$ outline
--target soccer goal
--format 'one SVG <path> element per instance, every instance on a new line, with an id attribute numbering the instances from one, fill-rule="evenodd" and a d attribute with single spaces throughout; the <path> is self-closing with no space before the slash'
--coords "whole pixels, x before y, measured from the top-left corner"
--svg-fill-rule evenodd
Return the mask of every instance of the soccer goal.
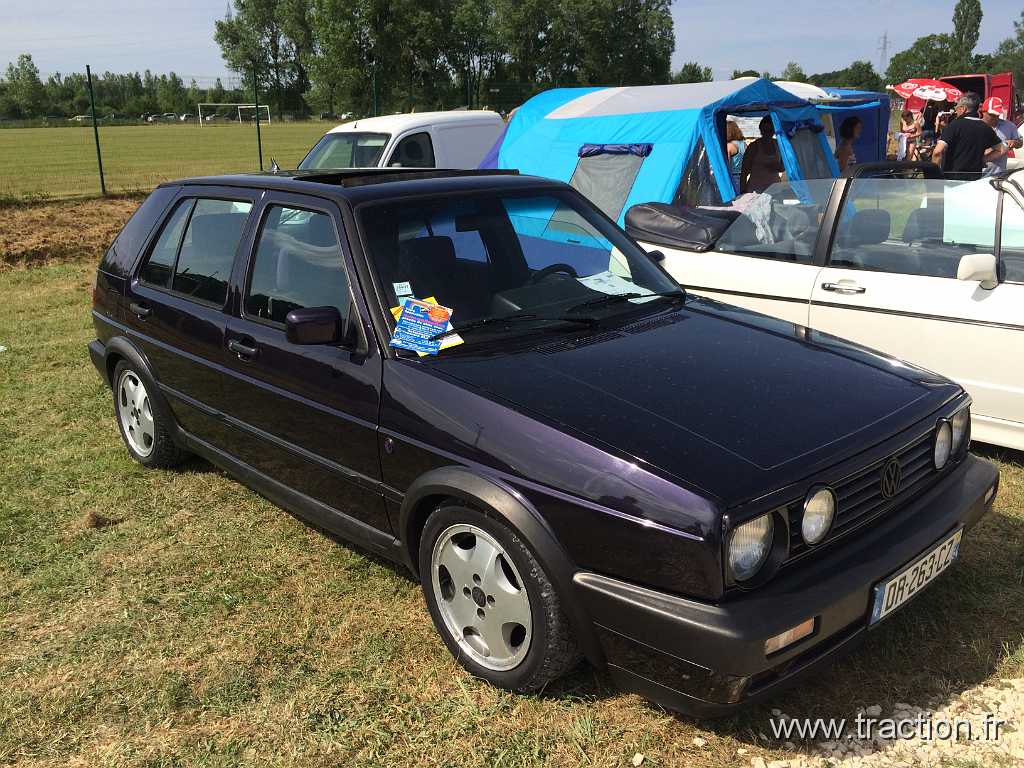
<path id="1" fill-rule="evenodd" d="M 200 126 L 217 122 L 236 122 L 240 124 L 246 121 L 254 121 L 257 111 L 257 105 L 253 104 L 223 103 L 198 103 L 198 116 Z M 260 121 L 270 125 L 271 119 L 269 105 L 260 104 L 258 108 Z"/>

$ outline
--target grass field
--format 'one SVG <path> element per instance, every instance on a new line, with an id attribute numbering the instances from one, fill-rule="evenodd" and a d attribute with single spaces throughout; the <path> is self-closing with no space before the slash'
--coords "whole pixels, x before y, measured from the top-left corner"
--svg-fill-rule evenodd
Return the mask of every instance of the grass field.
<path id="1" fill-rule="evenodd" d="M 107 188 L 112 191 L 146 190 L 165 180 L 188 176 L 259 170 L 255 124 L 206 126 L 191 123 L 179 125 L 102 126 L 99 130 Z M 0 157 L 4 158 L 0 176 L 0 199 L 79 196 L 99 193 L 96 152 L 91 128 L 69 127 L 65 128 L 33 128 L 0 130 Z M 294 168 L 321 135 L 334 124 L 325 122 L 263 124 L 261 131 L 265 166 L 269 167 L 272 156 L 284 168 Z"/>
<path id="2" fill-rule="evenodd" d="M 94 264 L 106 233 L 99 219 L 126 216 L 132 201 L 91 201 L 83 210 L 79 237 L 49 258 L 11 232 L 8 216 L 0 232 L 0 394 L 0 764 L 31 766 L 536 766 L 626 766 L 641 752 L 644 766 L 749 766 L 752 757 L 785 758 L 795 754 L 767 738 L 768 708 L 753 709 L 736 718 L 704 724 L 680 718 L 611 689 L 605 679 L 585 666 L 539 696 L 513 696 L 472 680 L 454 663 L 430 624 L 418 587 L 403 572 L 312 529 L 199 460 L 171 472 L 147 471 L 128 459 L 113 421 L 110 394 L 91 367 L 84 345 L 92 338 L 88 300 Z M 1024 456 L 988 451 L 1002 469 L 1003 488 L 994 513 L 965 540 L 961 562 L 872 636 L 861 651 L 770 704 L 795 717 L 850 717 L 858 707 L 902 701 L 922 706 L 946 701 L 977 682 L 1024 674 Z M 70 227 L 78 220 L 52 204 L 3 213 Z"/>

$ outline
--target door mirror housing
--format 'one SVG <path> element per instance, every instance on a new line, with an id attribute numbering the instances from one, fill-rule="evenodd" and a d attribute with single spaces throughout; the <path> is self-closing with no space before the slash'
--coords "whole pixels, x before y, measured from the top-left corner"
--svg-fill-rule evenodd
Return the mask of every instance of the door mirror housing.
<path id="1" fill-rule="evenodd" d="M 957 272 L 957 279 L 965 281 L 978 281 L 982 289 L 991 289 L 996 287 L 998 281 L 997 274 L 997 263 L 994 255 L 981 253 L 965 254 L 959 261 Z"/>
<path id="2" fill-rule="evenodd" d="M 299 345 L 328 344 L 336 343 L 341 337 L 342 327 L 342 319 L 337 308 L 326 306 L 320 307 L 300 308 L 292 310 L 286 315 L 285 323 L 287 340 L 291 343 Z"/>

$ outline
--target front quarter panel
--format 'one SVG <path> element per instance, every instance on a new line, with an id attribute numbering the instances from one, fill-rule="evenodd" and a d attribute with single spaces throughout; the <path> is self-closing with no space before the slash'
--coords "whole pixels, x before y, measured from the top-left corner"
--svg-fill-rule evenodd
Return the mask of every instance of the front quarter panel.
<path id="1" fill-rule="evenodd" d="M 418 362 L 398 359 L 385 363 L 381 421 L 383 479 L 399 500 L 418 478 L 441 467 L 461 466 L 499 481 L 519 492 L 540 515 L 572 560 L 574 566 L 694 597 L 716 597 L 723 588 L 717 553 L 720 549 L 720 514 L 713 503 L 657 474 L 654 469 L 608 448 L 596 446 L 576 434 L 469 390 Z M 388 508 L 397 531 L 400 502 L 392 502 Z"/>

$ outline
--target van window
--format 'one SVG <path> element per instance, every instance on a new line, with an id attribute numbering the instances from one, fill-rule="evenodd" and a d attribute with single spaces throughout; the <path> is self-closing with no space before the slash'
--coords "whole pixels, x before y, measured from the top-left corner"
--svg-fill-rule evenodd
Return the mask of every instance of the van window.
<path id="1" fill-rule="evenodd" d="M 282 206 L 273 206 L 268 209 L 261 233 L 252 269 L 249 288 L 244 303 L 244 311 L 249 316 L 283 324 L 288 313 L 293 309 L 328 306 L 337 308 L 343 318 L 347 317 L 351 302 L 349 285 L 335 228 L 331 217 L 324 213 Z"/>
<path id="2" fill-rule="evenodd" d="M 390 138 L 390 134 L 384 133 L 353 132 L 326 133 L 299 165 L 299 170 L 359 168 L 377 167 L 385 147 Z"/>
<path id="3" fill-rule="evenodd" d="M 185 235 L 182 241 L 173 277 L 172 290 L 196 299 L 222 306 L 227 296 L 227 285 L 232 269 L 235 254 L 252 205 L 248 202 L 211 199 L 197 199 Z"/>
<path id="4" fill-rule="evenodd" d="M 426 132 L 420 132 L 405 137 L 401 139 L 392 154 L 389 163 L 390 167 L 432 168 L 436 165 L 430 135 Z"/>

